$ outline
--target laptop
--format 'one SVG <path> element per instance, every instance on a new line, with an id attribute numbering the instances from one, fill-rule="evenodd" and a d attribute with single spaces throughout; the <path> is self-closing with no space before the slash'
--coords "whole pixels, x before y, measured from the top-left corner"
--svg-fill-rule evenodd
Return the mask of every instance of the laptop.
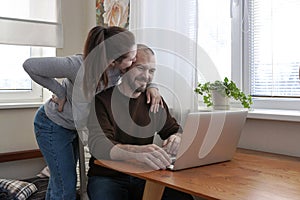
<path id="1" fill-rule="evenodd" d="M 213 111 L 189 113 L 186 120 L 181 141 L 177 155 L 171 159 L 175 161 L 169 167 L 170 170 L 178 170 L 222 162 L 231 160 L 234 155 L 238 144 L 242 129 L 245 123 L 248 110 L 229 110 L 221 111 Z"/>

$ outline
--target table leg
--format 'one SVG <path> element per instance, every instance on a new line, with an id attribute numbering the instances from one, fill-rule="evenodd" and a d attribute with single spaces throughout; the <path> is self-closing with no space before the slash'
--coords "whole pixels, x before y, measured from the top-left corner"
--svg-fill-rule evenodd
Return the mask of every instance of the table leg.
<path id="1" fill-rule="evenodd" d="M 162 196 L 162 195 L 164 191 L 165 186 L 158 183 L 153 182 L 148 180 L 147 182 L 146 180 L 146 184 L 144 189 L 143 200 L 161 200 Z"/>

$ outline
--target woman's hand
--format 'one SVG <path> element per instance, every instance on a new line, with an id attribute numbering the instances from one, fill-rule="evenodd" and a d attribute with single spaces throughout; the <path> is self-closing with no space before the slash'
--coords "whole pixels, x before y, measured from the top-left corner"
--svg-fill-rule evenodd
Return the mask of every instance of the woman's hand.
<path id="1" fill-rule="evenodd" d="M 175 155 L 177 154 L 181 140 L 181 134 L 179 133 L 175 133 L 177 134 L 172 135 L 167 139 L 163 141 L 163 148 L 168 154 Z"/>
<path id="2" fill-rule="evenodd" d="M 64 105 L 66 101 L 66 100 L 65 96 L 63 99 L 59 99 L 56 95 L 53 94 L 51 99 L 54 103 L 58 104 L 58 112 L 62 112 L 63 110 Z"/>
<path id="3" fill-rule="evenodd" d="M 146 94 L 147 96 L 147 103 L 148 103 L 152 102 L 151 103 L 150 111 L 155 113 L 158 112 L 159 108 L 160 105 L 163 109 L 163 102 L 160 94 L 159 93 L 158 89 L 153 87 L 149 87 L 151 88 L 147 88 Z"/>

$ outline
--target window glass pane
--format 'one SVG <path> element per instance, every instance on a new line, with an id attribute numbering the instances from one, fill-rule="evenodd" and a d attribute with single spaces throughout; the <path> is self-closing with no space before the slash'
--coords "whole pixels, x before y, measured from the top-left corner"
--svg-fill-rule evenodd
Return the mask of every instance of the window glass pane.
<path id="1" fill-rule="evenodd" d="M 295 20 L 300 18 L 300 1 L 296 0 L 249 0 L 248 8 L 249 16 L 249 35 L 248 39 L 249 47 L 249 60 L 251 88 L 251 96 L 270 97 L 300 97 L 300 87 L 299 76 L 300 56 L 299 52 L 300 40 L 300 27 L 294 24 Z"/>
<path id="2" fill-rule="evenodd" d="M 230 6 L 230 0 L 198 0 L 198 43 L 210 57 L 214 63 L 222 79 L 226 76 L 229 78 L 231 77 L 231 29 Z"/>
<path id="3" fill-rule="evenodd" d="M 6 90 L 31 90 L 31 80 L 30 78 L 23 69 L 22 65 L 25 60 L 30 57 L 30 47 L 26 46 L 3 45 L 0 45 L 0 53 L 2 56 L 1 60 L 0 77 L 0 93 L 2 90 L 2 92 Z"/>
<path id="4" fill-rule="evenodd" d="M 22 46 L 12 45 L 0 45 L 0 54 L 2 55 L 0 63 L 0 92 L 11 92 L 15 91 L 15 92 L 23 90 L 32 90 L 32 83 L 31 79 L 28 75 L 23 69 L 22 65 L 24 61 L 30 57 L 41 56 L 45 57 L 48 56 L 55 56 L 55 48 L 37 47 Z"/>

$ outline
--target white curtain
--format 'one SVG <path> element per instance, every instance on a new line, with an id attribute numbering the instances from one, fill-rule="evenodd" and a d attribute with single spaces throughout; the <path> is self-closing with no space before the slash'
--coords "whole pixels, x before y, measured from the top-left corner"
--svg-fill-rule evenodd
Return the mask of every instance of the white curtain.
<path id="1" fill-rule="evenodd" d="M 149 46 L 155 51 L 157 60 L 157 69 L 154 82 L 160 85 L 160 92 L 166 101 L 168 105 L 174 112 L 177 120 L 184 122 L 186 113 L 191 112 L 196 109 L 196 96 L 194 91 L 197 81 L 196 53 L 197 45 L 197 0 L 191 0 L 187 1 L 173 0 L 131 0 L 130 19 L 130 30 L 135 33 L 138 43 L 143 43 Z"/>
<path id="2" fill-rule="evenodd" d="M 2 0 L 0 10 L 0 44 L 14 44 L 19 45 L 38 46 L 42 46 L 62 48 L 63 46 L 63 32 L 61 20 L 61 4 L 60 0 L 13 0 L 15 1 L 7 0 Z"/>

